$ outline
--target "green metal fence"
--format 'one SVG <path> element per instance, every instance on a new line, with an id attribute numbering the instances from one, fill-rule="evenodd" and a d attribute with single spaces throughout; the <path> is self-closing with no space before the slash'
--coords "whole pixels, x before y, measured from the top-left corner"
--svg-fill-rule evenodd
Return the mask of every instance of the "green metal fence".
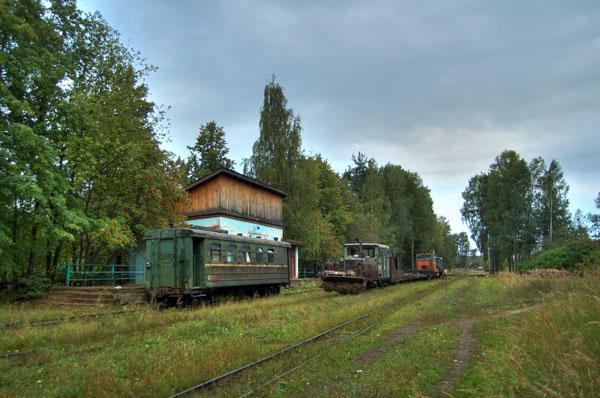
<path id="1" fill-rule="evenodd" d="M 303 263 L 299 264 L 298 274 L 298 278 L 313 278 L 318 276 L 321 269 L 321 265 L 314 262 L 307 262 Z"/>
<path id="2" fill-rule="evenodd" d="M 145 270 L 142 268 L 116 264 L 104 265 L 88 265 L 66 264 L 66 275 L 65 286 L 71 286 L 108 285 L 140 283 L 144 278 Z"/>

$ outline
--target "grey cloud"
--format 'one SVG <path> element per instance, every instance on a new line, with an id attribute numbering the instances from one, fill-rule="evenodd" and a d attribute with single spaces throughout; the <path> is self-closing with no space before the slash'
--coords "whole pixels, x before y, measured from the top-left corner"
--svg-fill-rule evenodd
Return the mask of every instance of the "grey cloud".
<path id="1" fill-rule="evenodd" d="M 285 88 L 291 106 L 302 117 L 304 146 L 312 152 L 322 152 L 340 172 L 349 164 L 351 153 L 360 150 L 384 163 L 390 161 L 420 173 L 431 189 L 437 208 L 450 218 L 453 229 L 464 229 L 459 220 L 460 193 L 471 176 L 485 169 L 502 149 L 513 148 L 528 160 L 537 155 L 560 160 L 570 181 L 573 206 L 591 210 L 593 197 L 586 199 L 590 191 L 600 191 L 600 161 L 596 155 L 600 142 L 600 4 L 596 1 L 551 2 L 547 1 L 492 1 L 254 2 L 96 2 L 91 0 L 80 3 L 88 9 L 99 9 L 131 45 L 139 50 L 160 70 L 148 79 L 154 101 L 171 106 L 172 140 L 168 148 L 184 156 L 200 124 L 213 119 L 225 127 L 233 158 L 248 157 L 258 132 L 258 115 L 264 83 L 274 71 Z"/>

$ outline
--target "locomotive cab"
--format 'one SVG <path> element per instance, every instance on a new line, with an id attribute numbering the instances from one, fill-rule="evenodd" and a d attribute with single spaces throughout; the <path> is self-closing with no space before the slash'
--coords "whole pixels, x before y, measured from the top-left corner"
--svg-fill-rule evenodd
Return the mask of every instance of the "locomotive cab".
<path id="1" fill-rule="evenodd" d="M 356 293 L 367 288 L 387 283 L 390 278 L 390 260 L 389 247 L 384 245 L 373 243 L 349 243 L 344 246 L 344 255 L 343 262 L 336 267 L 329 267 L 325 269 L 322 275 L 322 285 L 324 289 L 328 291 L 333 290 L 343 293 Z"/>
<path id="2" fill-rule="evenodd" d="M 434 254 L 428 253 L 424 253 L 416 255 L 416 260 L 415 267 L 417 272 L 428 277 L 444 277 L 445 273 L 443 261 L 443 258 L 435 256 Z"/>

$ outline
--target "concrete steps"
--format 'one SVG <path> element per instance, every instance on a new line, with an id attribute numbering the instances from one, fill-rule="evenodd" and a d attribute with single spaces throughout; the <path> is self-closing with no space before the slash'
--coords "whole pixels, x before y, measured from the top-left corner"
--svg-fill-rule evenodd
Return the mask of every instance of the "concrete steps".
<path id="1" fill-rule="evenodd" d="M 96 306 L 100 305 L 107 306 L 114 306 L 134 304 L 142 304 L 146 302 L 146 291 L 144 285 L 131 285 L 122 287 L 100 286 L 72 287 L 57 287 L 53 289 L 44 297 L 35 301 L 38 304 L 62 306 Z"/>

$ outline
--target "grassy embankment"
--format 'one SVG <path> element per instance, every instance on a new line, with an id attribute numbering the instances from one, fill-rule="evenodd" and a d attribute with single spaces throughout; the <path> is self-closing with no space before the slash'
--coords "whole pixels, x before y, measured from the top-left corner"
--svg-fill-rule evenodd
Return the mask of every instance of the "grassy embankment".
<path id="1" fill-rule="evenodd" d="M 333 340 L 315 344 L 287 358 L 274 361 L 243 375 L 233 383 L 205 392 L 207 396 L 238 396 L 261 385 L 283 371 L 308 360 L 301 368 L 258 390 L 258 395 L 279 396 L 474 396 L 597 396 L 600 390 L 600 275 L 585 277 L 546 280 L 529 277 L 468 278 L 401 285 L 375 290 L 356 296 L 344 296 L 316 291 L 248 301 L 232 302 L 215 307 L 181 311 L 139 311 L 133 314 L 86 323 L 72 323 L 50 328 L 27 328 L 1 331 L 0 350 L 36 350 L 31 355 L 15 359 L 0 359 L 0 396 L 115 396 L 164 396 L 254 360 L 365 311 L 388 303 L 398 303 L 391 312 L 367 320 Z M 75 355 L 64 355 L 90 346 L 98 350 Z M 363 335 L 353 336 L 354 332 L 367 327 Z"/>
<path id="2" fill-rule="evenodd" d="M 547 280 L 528 277 L 503 275 L 497 278 L 465 278 L 439 295 L 433 295 L 415 305 L 400 308 L 380 320 L 369 332 L 338 345 L 306 354 L 319 356 L 291 374 L 259 389 L 258 396 L 346 397 L 381 396 L 574 396 L 589 397 L 598 395 L 600 367 L 600 278 L 597 274 L 584 279 L 574 278 Z M 271 364 L 244 376 L 237 383 L 219 391 L 225 396 L 239 396 L 270 380 L 283 369 L 291 369 L 295 364 L 282 362 Z M 208 391 L 203 395 L 210 396 L 215 391 Z"/>
<path id="3" fill-rule="evenodd" d="M 359 296 L 344 296 L 317 291 L 267 298 L 226 303 L 218 306 L 191 310 L 175 310 L 162 311 L 144 310 L 123 316 L 102 318 L 93 322 L 72 322 L 50 328 L 34 328 L 26 327 L 2 330 L 0 340 L 0 352 L 34 351 L 26 356 L 0 359 L 0 394 L 11 396 L 54 396 L 77 395 L 112 396 L 155 396 L 166 395 L 260 357 L 324 330 L 339 322 L 353 317 L 369 309 L 425 291 L 445 282 L 412 284 L 371 291 Z M 78 350 L 96 348 L 96 350 L 75 354 Z M 36 310 L 32 316 L 39 320 L 41 314 Z M 28 322 L 26 313 L 21 318 L 24 323 Z"/>

